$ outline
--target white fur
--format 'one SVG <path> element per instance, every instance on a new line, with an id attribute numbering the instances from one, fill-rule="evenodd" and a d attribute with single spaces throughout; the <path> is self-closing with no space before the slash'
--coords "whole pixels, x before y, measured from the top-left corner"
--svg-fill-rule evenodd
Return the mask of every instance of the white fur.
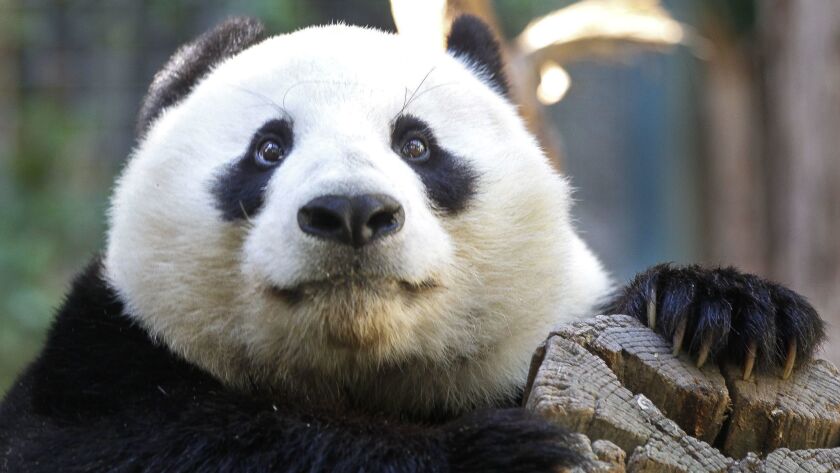
<path id="1" fill-rule="evenodd" d="M 509 103 L 480 81 L 459 60 L 380 31 L 329 25 L 272 38 L 224 62 L 195 88 L 191 95 L 162 114 L 138 148 L 119 182 L 113 198 L 106 262 L 107 277 L 126 303 L 127 312 L 178 353 L 225 382 L 244 389 L 252 380 L 268 388 L 288 386 L 319 396 L 366 404 L 386 410 L 462 409 L 491 404 L 523 386 L 531 354 L 553 324 L 589 313 L 610 286 L 602 267 L 571 227 L 568 184 L 554 172 Z M 356 253 L 305 236 L 296 223 L 296 210 L 315 196 L 340 193 L 388 193 L 403 204 L 406 218 L 404 229 Z M 390 124 L 403 110 L 428 122 L 440 144 L 468 162 L 479 174 L 477 194 L 464 211 L 452 217 L 434 209 L 417 174 L 391 150 Z M 270 180 L 264 206 L 245 223 L 223 221 L 209 189 L 217 176 L 245 151 L 254 132 L 267 120 L 285 117 L 293 120 L 294 149 Z M 271 288 L 304 288 L 304 301 L 292 305 L 272 292 Z M 401 283 L 422 284 L 431 281 L 438 287 L 417 291 L 406 290 Z"/>

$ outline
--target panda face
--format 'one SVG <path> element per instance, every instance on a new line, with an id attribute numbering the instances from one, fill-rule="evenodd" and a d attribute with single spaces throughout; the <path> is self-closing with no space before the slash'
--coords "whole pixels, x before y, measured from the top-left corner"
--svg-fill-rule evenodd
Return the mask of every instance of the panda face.
<path id="1" fill-rule="evenodd" d="M 265 40 L 220 64 L 181 102 L 166 109 L 139 144 L 114 193 L 106 262 L 107 277 L 126 303 L 127 312 L 170 347 L 232 386 L 291 386 L 323 394 L 345 391 L 386 408 L 460 407 L 491 402 L 522 384 L 531 352 L 551 323 L 592 301 L 560 268 L 573 269 L 572 248 L 580 244 L 569 225 L 567 186 L 552 171 L 510 104 L 463 62 L 445 53 L 427 50 L 392 34 L 352 27 L 328 25 Z"/>

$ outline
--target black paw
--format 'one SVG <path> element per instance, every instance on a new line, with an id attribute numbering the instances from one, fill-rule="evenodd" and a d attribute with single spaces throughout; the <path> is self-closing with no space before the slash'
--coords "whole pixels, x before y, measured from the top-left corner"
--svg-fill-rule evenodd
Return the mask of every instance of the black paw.
<path id="1" fill-rule="evenodd" d="M 571 443 L 567 431 L 544 420 L 521 408 L 476 411 L 446 425 L 445 430 L 446 442 L 451 472 L 554 472 L 582 464 L 586 461 L 583 456 L 569 447 Z"/>
<path id="2" fill-rule="evenodd" d="M 636 276 L 609 307 L 608 313 L 621 313 L 634 316 L 667 338 L 672 340 L 675 354 L 684 348 L 697 357 L 697 365 L 702 366 L 709 358 L 744 363 L 744 379 L 748 379 L 755 365 L 758 369 L 783 366 L 782 377 L 787 380 L 796 364 L 811 359 L 824 337 L 824 324 L 815 310 L 802 296 L 780 285 L 750 274 L 742 273 L 732 268 L 706 269 L 696 266 L 679 267 L 664 264 L 655 266 Z"/>

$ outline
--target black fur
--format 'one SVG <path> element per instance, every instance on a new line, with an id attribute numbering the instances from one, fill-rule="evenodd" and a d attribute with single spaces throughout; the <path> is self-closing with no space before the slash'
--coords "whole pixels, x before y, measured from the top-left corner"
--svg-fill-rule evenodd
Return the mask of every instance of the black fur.
<path id="1" fill-rule="evenodd" d="M 548 472 L 583 461 L 564 446 L 568 441 L 563 431 L 519 408 L 479 411 L 458 419 L 423 422 L 385 418 L 370 414 L 292 401 L 278 394 L 270 398 L 232 391 L 151 339 L 145 331 L 125 315 L 116 295 L 102 280 L 99 263 L 94 263 L 77 281 L 53 325 L 41 355 L 18 380 L 0 406 L 0 471 L 7 472 L 254 472 L 273 471 L 296 472 L 458 472 Z"/>
<path id="2" fill-rule="evenodd" d="M 447 51 L 455 56 L 466 60 L 472 65 L 478 67 L 481 77 L 487 79 L 492 87 L 505 96 L 509 96 L 509 89 L 504 70 L 504 64 L 500 50 L 500 46 L 492 31 L 483 21 L 473 15 L 461 15 L 452 23 L 447 42 Z"/>
<path id="3" fill-rule="evenodd" d="M 780 285 L 750 274 L 742 273 L 732 268 L 705 269 L 695 265 L 682 267 L 663 264 L 655 266 L 640 274 L 606 307 L 605 313 L 621 313 L 631 315 L 647 323 L 647 304 L 655 292 L 657 313 L 656 330 L 670 341 L 681 320 L 687 319 L 683 346 L 693 353 L 697 352 L 704 337 L 711 337 L 712 343 L 710 355 L 722 361 L 742 362 L 750 342 L 754 341 L 757 346 L 756 367 L 766 369 L 781 365 L 785 361 L 788 343 L 793 340 L 797 345 L 797 362 L 809 361 L 825 337 L 824 323 L 811 305 L 800 295 Z"/>
<path id="4" fill-rule="evenodd" d="M 143 137 L 151 124 L 165 108 L 177 103 L 189 94 L 195 85 L 223 60 L 231 57 L 263 39 L 264 35 L 264 27 L 259 21 L 249 18 L 231 18 L 178 49 L 163 68 L 156 74 L 144 99 L 138 118 L 136 133 L 139 138 Z"/>
<path id="5" fill-rule="evenodd" d="M 421 179 L 430 198 L 436 207 L 451 214 L 455 214 L 465 209 L 470 201 L 475 195 L 478 177 L 477 172 L 463 160 L 449 152 L 438 144 L 430 127 L 420 119 L 411 115 L 401 115 L 394 123 L 392 135 L 392 141 L 396 146 L 407 133 L 418 131 L 427 138 L 430 148 L 430 156 L 428 160 L 417 162 L 407 162 Z"/>
<path id="6" fill-rule="evenodd" d="M 289 152 L 293 145 L 292 124 L 286 120 L 272 120 L 263 125 L 255 134 L 243 155 L 234 163 L 225 169 L 223 173 L 214 181 L 211 191 L 215 198 L 217 207 L 225 220 L 232 221 L 251 217 L 259 210 L 263 203 L 266 187 L 274 172 L 282 163 L 269 167 L 259 165 L 254 159 L 254 155 L 262 142 L 268 138 L 275 140 Z"/>

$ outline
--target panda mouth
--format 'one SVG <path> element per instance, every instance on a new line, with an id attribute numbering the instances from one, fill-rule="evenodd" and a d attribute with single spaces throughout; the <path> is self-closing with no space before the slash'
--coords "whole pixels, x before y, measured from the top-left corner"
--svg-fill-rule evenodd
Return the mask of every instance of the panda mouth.
<path id="1" fill-rule="evenodd" d="M 272 294 L 290 304 L 297 304 L 310 297 L 330 292 L 353 291 L 383 293 L 395 290 L 409 294 L 419 294 L 440 289 L 444 287 L 434 278 L 429 278 L 418 282 L 392 278 L 370 279 L 363 279 L 344 277 L 337 277 L 326 279 L 303 282 L 290 287 L 271 286 L 269 290 Z"/>

